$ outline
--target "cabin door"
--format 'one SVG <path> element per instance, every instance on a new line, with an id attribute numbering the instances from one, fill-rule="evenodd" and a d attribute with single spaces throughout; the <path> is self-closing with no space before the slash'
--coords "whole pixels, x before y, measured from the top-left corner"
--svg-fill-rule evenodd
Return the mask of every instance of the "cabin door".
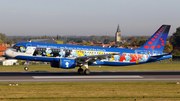
<path id="1" fill-rule="evenodd" d="M 27 44 L 26 47 L 26 53 L 29 54 L 33 54 L 35 50 L 36 47 L 32 47 L 32 44 Z"/>

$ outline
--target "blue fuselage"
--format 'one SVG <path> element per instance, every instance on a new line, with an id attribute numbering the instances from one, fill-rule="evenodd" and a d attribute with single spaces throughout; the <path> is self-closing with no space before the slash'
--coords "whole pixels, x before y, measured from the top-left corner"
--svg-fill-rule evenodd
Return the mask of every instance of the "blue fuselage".
<path id="1" fill-rule="evenodd" d="M 28 60 L 35 61 L 58 62 L 60 58 L 70 58 L 83 57 L 103 55 L 116 53 L 117 54 L 110 57 L 105 58 L 100 61 L 96 61 L 96 62 L 89 64 L 92 65 L 105 65 L 120 66 L 138 64 L 143 63 L 156 61 L 164 59 L 171 58 L 171 55 L 169 55 L 158 57 L 153 57 L 157 55 L 162 55 L 163 53 L 157 51 L 138 49 L 130 49 L 114 48 L 100 47 L 88 46 L 72 45 L 58 44 L 42 43 L 30 42 L 26 42 L 24 43 L 20 43 L 15 45 L 13 48 L 9 49 L 5 52 L 6 56 L 15 58 L 16 59 Z"/>

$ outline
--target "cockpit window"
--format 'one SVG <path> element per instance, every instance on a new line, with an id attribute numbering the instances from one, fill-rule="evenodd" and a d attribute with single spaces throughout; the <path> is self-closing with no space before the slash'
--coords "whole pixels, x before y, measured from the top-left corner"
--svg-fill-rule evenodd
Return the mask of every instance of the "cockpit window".
<path id="1" fill-rule="evenodd" d="M 16 49 L 19 47 L 14 45 L 14 46 L 11 48 Z"/>
<path id="2" fill-rule="evenodd" d="M 22 52 L 22 53 L 26 52 L 26 48 L 23 46 L 13 46 L 12 49 L 14 49 L 15 52 Z"/>

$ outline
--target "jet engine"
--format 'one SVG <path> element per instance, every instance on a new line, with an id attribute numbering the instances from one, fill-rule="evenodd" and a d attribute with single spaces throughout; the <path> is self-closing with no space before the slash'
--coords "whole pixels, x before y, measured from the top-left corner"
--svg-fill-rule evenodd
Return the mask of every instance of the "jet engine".
<path id="1" fill-rule="evenodd" d="M 68 69 L 73 68 L 77 67 L 76 66 L 76 60 L 74 59 L 72 59 L 60 58 L 59 61 L 55 62 L 51 62 L 51 67 L 60 68 Z"/>

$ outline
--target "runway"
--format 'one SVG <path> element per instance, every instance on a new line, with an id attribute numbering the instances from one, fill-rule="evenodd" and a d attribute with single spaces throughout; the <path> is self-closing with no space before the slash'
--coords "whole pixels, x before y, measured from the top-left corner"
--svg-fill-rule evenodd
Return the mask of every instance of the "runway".
<path id="1" fill-rule="evenodd" d="M 100 82 L 119 81 L 180 81 L 180 71 L 102 71 L 104 72 L 96 71 L 91 71 L 91 73 L 90 75 L 86 75 L 84 74 L 80 75 L 76 72 L 51 72 L 41 71 L 37 71 L 35 72 L 0 72 L 0 82 Z"/>

